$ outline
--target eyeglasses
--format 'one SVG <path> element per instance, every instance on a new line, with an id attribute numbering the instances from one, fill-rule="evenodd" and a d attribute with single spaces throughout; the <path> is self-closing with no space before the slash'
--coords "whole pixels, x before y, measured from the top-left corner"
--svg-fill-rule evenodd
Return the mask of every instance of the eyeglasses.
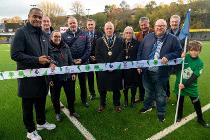
<path id="1" fill-rule="evenodd" d="M 132 34 L 132 32 L 125 32 L 125 34 Z"/>
<path id="2" fill-rule="evenodd" d="M 166 26 L 167 25 L 154 25 L 157 27 L 161 27 L 162 28 Z"/>

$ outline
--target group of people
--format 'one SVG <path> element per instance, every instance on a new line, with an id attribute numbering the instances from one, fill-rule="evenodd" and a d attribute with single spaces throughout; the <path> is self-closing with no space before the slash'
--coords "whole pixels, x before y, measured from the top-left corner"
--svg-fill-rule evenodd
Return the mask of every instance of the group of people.
<path id="1" fill-rule="evenodd" d="M 95 29 L 95 21 L 91 19 L 87 19 L 87 30 L 83 31 L 78 26 L 77 18 L 73 17 L 68 18 L 68 30 L 62 34 L 57 30 L 52 29 L 49 17 L 43 16 L 43 12 L 37 8 L 33 8 L 29 11 L 28 18 L 28 23 L 17 31 L 11 46 L 11 58 L 16 61 L 18 70 L 29 69 L 34 69 L 50 67 L 52 69 L 63 66 L 102 63 L 108 63 L 125 61 L 148 60 L 161 59 L 161 63 L 166 64 L 170 60 L 178 58 L 182 55 L 188 63 L 185 67 L 183 78 L 183 83 L 179 85 L 179 78 L 180 72 L 179 68 L 172 68 L 170 66 L 142 68 L 123 70 L 114 70 L 84 73 L 56 75 L 51 76 L 33 77 L 18 79 L 18 94 L 22 99 L 23 121 L 27 131 L 27 138 L 34 140 L 40 140 L 42 139 L 36 130 L 46 129 L 51 130 L 56 128 L 55 124 L 47 123 L 45 115 L 45 111 L 46 95 L 50 89 L 52 103 L 55 111 L 57 122 L 62 120 L 60 108 L 60 98 L 61 88 L 63 87 L 66 95 L 67 103 L 70 115 L 79 118 L 80 116 L 75 110 L 74 104 L 75 98 L 75 86 L 76 76 L 79 80 L 81 102 L 85 107 L 89 107 L 87 100 L 87 93 L 86 80 L 87 78 L 90 95 L 90 99 L 94 100 L 96 96 L 94 81 L 96 75 L 98 91 L 100 95 L 100 103 L 97 111 L 101 112 L 105 111 L 106 105 L 106 95 L 108 91 L 112 91 L 114 108 L 115 112 L 122 112 L 120 100 L 121 94 L 120 90 L 123 90 L 124 96 L 124 106 L 128 106 L 128 98 L 129 88 L 131 91 L 131 100 L 130 104 L 132 108 L 139 101 L 144 101 L 144 106 L 139 112 L 144 113 L 151 111 L 155 101 L 157 112 L 157 116 L 160 122 L 165 121 L 167 99 L 170 95 L 169 77 L 172 69 L 177 71 L 176 94 L 181 88 L 181 95 L 177 121 L 181 121 L 183 114 L 183 108 L 184 96 L 188 95 L 192 101 L 198 117 L 198 122 L 208 128 L 208 124 L 203 120 L 197 86 L 197 79 L 201 74 L 203 67 L 203 63 L 199 56 L 202 45 L 197 41 L 193 41 L 188 44 L 189 53 L 186 54 L 182 53 L 183 41 L 178 39 L 180 19 L 179 15 L 173 15 L 170 19 L 170 24 L 171 28 L 167 29 L 167 22 L 163 19 L 158 19 L 155 23 L 154 30 L 150 28 L 148 17 L 141 17 L 139 21 L 140 32 L 134 33 L 132 26 L 127 26 L 124 30 L 122 37 L 114 34 L 115 29 L 112 22 L 105 23 L 104 28 L 104 34 Z M 33 120 L 33 105 L 35 108 L 37 126 Z M 139 98 L 135 99 L 139 86 Z"/>

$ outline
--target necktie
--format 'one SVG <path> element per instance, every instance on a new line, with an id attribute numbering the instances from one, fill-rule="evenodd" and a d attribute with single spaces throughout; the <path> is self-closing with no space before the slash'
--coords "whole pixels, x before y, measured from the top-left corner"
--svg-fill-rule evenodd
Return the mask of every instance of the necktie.
<path id="1" fill-rule="evenodd" d="M 153 60 L 154 58 L 154 56 L 156 51 L 157 45 L 154 44 L 151 52 L 149 55 L 149 60 Z"/>
<path id="2" fill-rule="evenodd" d="M 109 38 L 108 41 L 109 47 L 110 45 L 111 47 L 113 42 L 111 38 Z"/>

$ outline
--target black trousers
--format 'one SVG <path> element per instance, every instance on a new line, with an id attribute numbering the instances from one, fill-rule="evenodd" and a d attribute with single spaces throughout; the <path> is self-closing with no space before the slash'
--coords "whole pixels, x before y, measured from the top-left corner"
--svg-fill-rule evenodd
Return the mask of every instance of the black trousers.
<path id="1" fill-rule="evenodd" d="M 140 101 L 144 101 L 145 91 L 144 87 L 143 86 L 142 78 L 142 74 L 140 74 L 139 81 L 138 85 L 139 83 L 138 87 L 139 89 L 139 99 Z"/>
<path id="2" fill-rule="evenodd" d="M 113 102 L 114 106 L 120 106 L 120 96 L 121 98 L 120 90 L 116 90 L 112 91 L 113 93 Z M 100 106 L 106 107 L 104 106 L 106 106 L 106 97 L 107 91 L 103 90 L 99 92 L 100 94 Z"/>
<path id="3" fill-rule="evenodd" d="M 193 105 L 194 105 L 194 108 L 196 112 L 198 120 L 199 119 L 203 119 L 202 110 L 201 109 L 201 105 L 200 101 L 198 97 L 190 97 L 191 100 Z M 184 97 L 186 96 L 180 96 L 179 105 L 178 109 L 178 113 L 177 118 L 180 119 L 183 117 L 183 109 Z"/>
<path id="4" fill-rule="evenodd" d="M 94 72 L 89 72 L 87 73 L 88 83 L 89 91 L 92 96 L 96 96 L 94 86 Z"/>
<path id="5" fill-rule="evenodd" d="M 86 103 L 87 101 L 87 96 L 86 81 L 86 73 L 78 73 L 78 76 L 80 88 L 80 93 L 81 91 L 80 95 L 82 103 Z M 75 84 L 76 80 L 71 82 L 74 82 L 72 83 L 74 88 L 73 87 L 74 90 L 74 94 L 75 92 Z"/>
<path id="6" fill-rule="evenodd" d="M 125 101 L 129 102 L 128 101 L 128 90 L 130 89 L 131 91 L 131 103 L 134 103 L 135 99 L 135 97 L 137 89 L 136 87 L 130 87 L 130 88 L 126 88 L 123 90 Z"/>
<path id="7" fill-rule="evenodd" d="M 46 121 L 45 112 L 46 96 L 43 97 L 31 98 L 22 98 L 22 106 L 23 116 L 23 120 L 25 127 L 29 133 L 34 132 L 32 131 L 36 130 L 35 124 L 33 120 L 33 105 L 35 108 L 36 116 L 36 120 L 37 124 L 43 125 Z"/>
<path id="8" fill-rule="evenodd" d="M 54 80 L 53 82 L 53 86 L 50 87 L 51 97 L 51 98 L 55 112 L 56 114 L 60 114 L 60 95 L 61 89 L 63 86 L 64 90 L 66 97 L 69 111 L 73 113 L 75 112 L 74 106 L 75 96 L 75 92 L 73 84 L 75 84 L 73 83 L 75 82 L 70 79 L 66 80 L 68 81 L 62 81 Z"/>

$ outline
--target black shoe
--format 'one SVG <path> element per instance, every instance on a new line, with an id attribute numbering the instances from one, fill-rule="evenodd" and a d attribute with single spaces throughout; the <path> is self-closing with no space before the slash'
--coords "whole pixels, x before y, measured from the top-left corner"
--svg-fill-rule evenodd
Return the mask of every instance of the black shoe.
<path id="1" fill-rule="evenodd" d="M 177 118 L 176 122 L 181 122 L 182 118 Z"/>
<path id="2" fill-rule="evenodd" d="M 72 113 L 70 111 L 70 116 L 74 116 L 76 118 L 80 118 L 80 115 L 77 113 L 76 112 Z"/>
<path id="3" fill-rule="evenodd" d="M 152 111 L 152 108 L 147 108 L 149 109 L 143 108 L 142 109 L 141 108 L 139 112 L 142 113 L 144 113 Z"/>
<path id="4" fill-rule="evenodd" d="M 163 115 L 158 115 L 158 119 L 160 122 L 164 122 L 165 120 L 165 116 Z"/>
<path id="5" fill-rule="evenodd" d="M 121 107 L 119 106 L 115 106 L 115 112 L 119 112 L 118 113 L 122 111 Z"/>
<path id="6" fill-rule="evenodd" d="M 103 106 L 99 106 L 99 108 L 97 110 L 98 113 L 100 113 L 104 111 L 105 109 L 105 107 Z"/>
<path id="7" fill-rule="evenodd" d="M 96 99 L 96 95 L 90 95 L 90 99 L 91 101 Z"/>
<path id="8" fill-rule="evenodd" d="M 209 128 L 209 124 L 207 123 L 202 119 L 198 119 L 197 122 L 203 126 L 205 128 Z"/>
<path id="9" fill-rule="evenodd" d="M 90 105 L 86 102 L 81 103 L 85 106 L 84 107 L 88 108 L 89 106 Z"/>

